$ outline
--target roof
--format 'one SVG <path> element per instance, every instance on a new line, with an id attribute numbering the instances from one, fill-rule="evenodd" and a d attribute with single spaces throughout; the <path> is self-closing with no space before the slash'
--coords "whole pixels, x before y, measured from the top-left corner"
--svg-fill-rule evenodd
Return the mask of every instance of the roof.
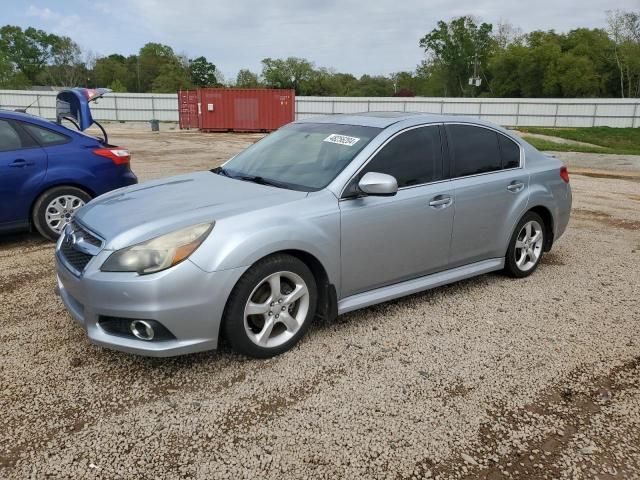
<path id="1" fill-rule="evenodd" d="M 429 123 L 456 122 L 465 122 L 489 126 L 503 130 L 498 126 L 490 122 L 476 118 L 467 116 L 457 116 L 415 112 L 395 112 L 387 111 L 385 112 L 369 112 L 320 116 L 299 120 L 300 123 L 329 123 L 353 125 L 371 127 L 385 128 L 397 123 L 402 122 L 407 126 Z"/>
<path id="2" fill-rule="evenodd" d="M 43 122 L 48 122 L 48 120 L 38 116 L 29 113 L 25 113 L 13 110 L 4 109 L 0 108 L 0 118 L 8 118 L 16 120 L 25 120 Z"/>

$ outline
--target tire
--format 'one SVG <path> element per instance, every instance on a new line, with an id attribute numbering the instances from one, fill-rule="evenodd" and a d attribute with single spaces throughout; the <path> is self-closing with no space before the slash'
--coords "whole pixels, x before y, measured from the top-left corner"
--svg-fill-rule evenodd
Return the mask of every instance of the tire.
<path id="1" fill-rule="evenodd" d="M 315 278 L 305 263 L 295 257 L 283 254 L 276 254 L 259 261 L 247 270 L 236 284 L 228 299 L 223 320 L 223 332 L 228 342 L 236 352 L 255 358 L 268 358 L 282 353 L 292 348 L 304 335 L 309 328 L 316 311 L 318 294 Z M 280 292 L 275 293 L 278 287 Z"/>
<path id="2" fill-rule="evenodd" d="M 531 275 L 537 268 L 544 253 L 544 247 L 547 233 L 544 222 L 540 216 L 534 212 L 529 211 L 525 214 L 518 223 L 511 237 L 505 260 L 505 272 L 509 275 L 516 278 L 522 278 Z"/>
<path id="3" fill-rule="evenodd" d="M 86 192 L 76 187 L 68 186 L 59 186 L 50 189 L 41 194 L 33 206 L 32 219 L 33 224 L 39 233 L 48 240 L 56 241 L 60 235 L 65 225 L 69 222 L 76 211 L 91 200 L 91 196 Z"/>

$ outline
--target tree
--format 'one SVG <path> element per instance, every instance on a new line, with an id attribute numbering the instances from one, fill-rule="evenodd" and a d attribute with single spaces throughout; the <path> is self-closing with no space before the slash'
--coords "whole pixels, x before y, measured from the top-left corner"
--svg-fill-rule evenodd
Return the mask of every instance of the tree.
<path id="1" fill-rule="evenodd" d="M 503 50 L 515 43 L 521 43 L 524 36 L 522 30 L 518 27 L 512 25 L 511 23 L 500 21 L 497 25 L 493 33 L 492 37 L 498 50 Z"/>
<path id="2" fill-rule="evenodd" d="M 236 79 L 235 86 L 238 88 L 257 88 L 261 86 L 260 81 L 259 83 L 258 75 L 254 73 L 247 69 L 241 69 L 238 73 Z"/>
<path id="3" fill-rule="evenodd" d="M 462 96 L 470 92 L 467 82 L 473 72 L 473 62 L 477 59 L 481 72 L 485 67 L 494 43 L 491 37 L 492 25 L 483 22 L 479 26 L 471 16 L 464 16 L 455 19 L 448 23 L 439 20 L 436 28 L 422 38 L 419 44 L 424 50 L 427 55 L 427 61 L 437 63 L 446 73 L 447 90 L 450 95 Z"/>
<path id="4" fill-rule="evenodd" d="M 115 78 L 108 86 L 112 91 L 118 93 L 127 92 L 127 88 L 126 87 L 120 80 L 116 79 Z"/>
<path id="5" fill-rule="evenodd" d="M 87 78 L 85 65 L 82 59 L 82 53 L 80 48 L 70 37 L 58 37 L 54 39 L 51 52 L 50 64 L 45 68 L 44 75 L 40 76 L 42 83 L 48 83 L 52 85 L 61 86 L 72 87 L 84 82 Z"/>
<path id="6" fill-rule="evenodd" d="M 135 84 L 135 72 L 130 72 L 127 66 L 127 61 L 124 56 L 117 54 L 113 54 L 106 57 L 98 58 L 95 62 L 93 72 L 94 84 L 99 87 L 110 85 L 115 82 L 119 82 L 128 90 L 127 86 L 132 80 Z"/>
<path id="7" fill-rule="evenodd" d="M 560 96 L 567 97 L 596 97 L 599 91 L 599 80 L 593 63 L 587 56 L 579 56 L 572 53 L 568 53 L 560 57 L 552 72 L 548 72 L 548 77 L 553 76 L 555 81 L 560 88 Z"/>
<path id="8" fill-rule="evenodd" d="M 55 35 L 30 27 L 23 31 L 21 27 L 9 25 L 0 28 L 0 51 L 2 51 L 6 61 L 12 64 L 13 70 L 22 74 L 21 77 L 29 83 L 33 83 L 51 59 L 54 53 L 54 47 L 60 38 Z"/>
<path id="9" fill-rule="evenodd" d="M 161 69 L 158 75 L 153 81 L 151 91 L 155 93 L 174 93 L 182 89 L 188 89 L 193 87 L 187 68 L 179 64 L 167 63 L 161 67 Z"/>
<path id="10" fill-rule="evenodd" d="M 262 60 L 263 69 L 262 76 L 267 86 L 273 88 L 294 89 L 297 94 L 304 94 L 301 89 L 303 82 L 311 80 L 313 72 L 313 64 L 305 59 L 294 57 L 289 57 L 286 59 L 276 59 L 266 58 Z"/>
<path id="11" fill-rule="evenodd" d="M 616 10 L 607 12 L 608 33 L 614 45 L 613 54 L 618 71 L 619 83 L 619 95 L 624 98 L 625 96 L 630 97 L 640 95 L 640 12 L 636 12 Z"/>
<path id="12" fill-rule="evenodd" d="M 391 79 L 383 76 L 372 76 L 364 74 L 360 77 L 357 88 L 355 92 L 355 96 L 369 96 L 373 97 L 378 96 L 392 96 L 394 92 L 393 89 L 393 83 Z"/>
<path id="13" fill-rule="evenodd" d="M 216 66 L 212 63 L 207 61 L 207 59 L 203 56 L 201 56 L 189 61 L 189 66 L 191 77 L 191 81 L 193 85 L 202 87 L 207 86 L 215 86 L 218 84 L 216 76 Z"/>
<path id="14" fill-rule="evenodd" d="M 157 43 L 146 43 L 140 50 L 137 59 L 137 65 L 135 66 L 139 84 L 139 91 L 146 92 L 159 88 L 165 90 L 171 85 L 183 84 L 182 80 L 177 81 L 178 78 L 189 77 L 187 70 L 176 55 L 171 47 Z M 164 77 L 154 86 L 159 75 Z M 177 72 L 181 69 L 186 70 L 183 72 Z"/>

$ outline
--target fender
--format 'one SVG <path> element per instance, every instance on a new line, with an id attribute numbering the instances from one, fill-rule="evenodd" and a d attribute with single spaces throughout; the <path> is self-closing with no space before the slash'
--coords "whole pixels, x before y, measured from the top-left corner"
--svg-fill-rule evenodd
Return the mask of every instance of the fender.
<path id="1" fill-rule="evenodd" d="M 274 253 L 285 250 L 298 250 L 314 256 L 324 267 L 330 283 L 334 284 L 339 292 L 340 276 L 340 214 L 336 197 L 330 191 L 322 191 L 313 194 L 316 198 L 303 207 L 314 209 L 305 213 L 304 219 L 297 217 L 295 212 L 286 211 L 288 205 L 278 205 L 271 208 L 230 217 L 217 222 L 212 232 L 202 245 L 207 247 L 199 249 L 189 258 L 198 266 L 208 272 L 225 270 L 242 267 L 247 268 L 262 258 Z M 247 228 L 237 228 L 243 224 Z"/>

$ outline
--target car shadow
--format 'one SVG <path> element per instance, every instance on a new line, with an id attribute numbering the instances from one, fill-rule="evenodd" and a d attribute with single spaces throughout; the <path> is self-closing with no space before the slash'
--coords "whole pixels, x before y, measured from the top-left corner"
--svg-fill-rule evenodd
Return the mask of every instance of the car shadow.
<path id="1" fill-rule="evenodd" d="M 46 239 L 34 232 L 22 232 L 18 233 L 0 234 L 0 249 L 9 248 L 16 248 L 49 245 L 54 247 L 54 243 Z"/>

